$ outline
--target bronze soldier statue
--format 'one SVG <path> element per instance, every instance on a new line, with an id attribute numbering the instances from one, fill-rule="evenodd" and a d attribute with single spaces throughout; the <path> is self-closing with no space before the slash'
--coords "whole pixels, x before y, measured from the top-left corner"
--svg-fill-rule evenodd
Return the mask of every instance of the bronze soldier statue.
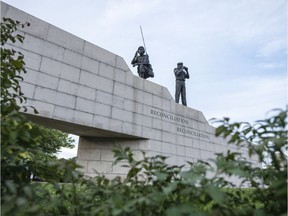
<path id="1" fill-rule="evenodd" d="M 180 63 L 177 63 L 177 68 L 174 69 L 174 72 L 176 80 L 176 84 L 175 99 L 176 103 L 179 103 L 180 93 L 181 95 L 182 105 L 187 106 L 186 98 L 186 94 L 185 79 L 189 79 L 189 75 L 188 68 L 184 66 L 182 62 L 178 62 Z"/>
<path id="2" fill-rule="evenodd" d="M 151 65 L 149 61 L 149 57 L 148 54 L 145 54 L 145 50 L 143 46 L 140 46 L 136 52 L 134 57 L 131 63 L 134 66 L 132 67 L 138 66 L 137 71 L 139 76 L 142 78 L 146 79 L 150 77 L 153 78 L 154 76 L 153 70 Z"/>

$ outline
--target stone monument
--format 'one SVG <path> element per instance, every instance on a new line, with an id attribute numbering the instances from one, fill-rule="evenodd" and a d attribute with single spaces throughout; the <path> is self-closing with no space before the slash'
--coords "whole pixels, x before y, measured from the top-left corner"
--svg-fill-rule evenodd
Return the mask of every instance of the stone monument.
<path id="1" fill-rule="evenodd" d="M 148 156 L 159 155 L 169 156 L 167 163 L 175 165 L 181 165 L 189 161 L 193 162 L 199 159 L 204 160 L 214 157 L 214 154 L 237 149 L 234 145 L 227 145 L 227 141 L 222 137 L 214 137 L 215 129 L 209 125 L 202 112 L 176 103 L 167 88 L 152 82 L 133 75 L 123 58 L 100 47 L 82 39 L 5 3 L 1 1 L 1 17 L 9 17 L 24 23 L 28 22 L 32 25 L 21 32 L 25 37 L 24 43 L 10 46 L 24 53 L 27 73 L 21 85 L 23 91 L 28 100 L 27 105 L 33 105 L 39 112 L 38 116 L 31 112 L 26 114 L 32 121 L 70 133 L 80 136 L 77 158 L 77 163 L 81 165 L 85 175 L 90 176 L 97 175 L 96 171 L 110 177 L 125 175 L 127 171 L 121 164 L 113 165 L 113 155 L 112 150 L 115 145 L 119 145 L 133 149 L 136 156 L 141 156 L 140 151 L 145 151 Z M 245 150 L 241 149 L 245 155 Z"/>

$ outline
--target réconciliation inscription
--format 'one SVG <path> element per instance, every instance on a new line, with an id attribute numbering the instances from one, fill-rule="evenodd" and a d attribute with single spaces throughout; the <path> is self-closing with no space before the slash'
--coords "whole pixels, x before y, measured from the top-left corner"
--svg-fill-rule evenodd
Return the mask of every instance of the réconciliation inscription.
<path id="1" fill-rule="evenodd" d="M 209 139 L 209 136 L 202 133 L 187 129 L 186 129 L 182 127 L 177 127 L 177 132 L 180 132 L 184 134 L 188 134 L 194 136 L 200 137 L 202 138 Z"/>
<path id="2" fill-rule="evenodd" d="M 159 116 L 159 117 L 175 121 L 175 122 L 179 122 L 185 124 L 189 125 L 188 124 L 188 120 L 187 120 L 183 118 L 178 117 L 174 115 L 173 115 L 163 112 L 158 111 L 151 109 L 151 114 L 154 115 Z"/>

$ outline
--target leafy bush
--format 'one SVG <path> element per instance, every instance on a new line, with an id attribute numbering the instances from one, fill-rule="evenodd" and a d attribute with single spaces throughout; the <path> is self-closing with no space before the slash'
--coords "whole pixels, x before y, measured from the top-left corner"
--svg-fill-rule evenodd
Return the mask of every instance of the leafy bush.
<path id="1" fill-rule="evenodd" d="M 70 147 L 73 140 L 67 139 L 68 135 L 60 132 L 30 123 L 20 111 L 21 110 L 25 112 L 28 108 L 34 109 L 34 113 L 38 113 L 34 107 L 27 107 L 22 104 L 26 102 L 26 98 L 21 90 L 20 81 L 23 81 L 22 74 L 26 72 L 25 67 L 24 57 L 22 53 L 16 51 L 7 45 L 7 43 L 13 44 L 17 42 L 22 43 L 24 38 L 21 34 L 17 34 L 16 30 L 30 25 L 28 23 L 24 24 L 8 18 L 3 18 L 3 22 L 1 22 L 1 207 L 2 215 L 14 215 L 29 206 L 36 216 L 38 209 L 38 204 L 36 192 L 38 191 L 39 187 L 30 183 L 30 178 L 32 173 L 37 175 L 46 180 L 57 180 L 64 178 L 65 168 L 61 169 L 63 167 L 73 167 L 75 170 L 75 162 L 73 166 L 70 162 L 57 161 L 53 154 L 63 146 Z M 68 163 L 69 166 L 64 165 Z"/>

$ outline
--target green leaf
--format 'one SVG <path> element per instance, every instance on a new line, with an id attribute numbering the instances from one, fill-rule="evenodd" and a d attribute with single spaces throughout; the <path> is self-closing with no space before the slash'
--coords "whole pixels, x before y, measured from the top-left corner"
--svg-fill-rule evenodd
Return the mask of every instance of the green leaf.
<path id="1" fill-rule="evenodd" d="M 217 187 L 212 185 L 207 185 L 205 189 L 206 191 L 212 198 L 216 203 L 222 204 L 224 201 L 225 196 L 224 195 L 223 191 L 219 190 L 221 189 Z"/>

